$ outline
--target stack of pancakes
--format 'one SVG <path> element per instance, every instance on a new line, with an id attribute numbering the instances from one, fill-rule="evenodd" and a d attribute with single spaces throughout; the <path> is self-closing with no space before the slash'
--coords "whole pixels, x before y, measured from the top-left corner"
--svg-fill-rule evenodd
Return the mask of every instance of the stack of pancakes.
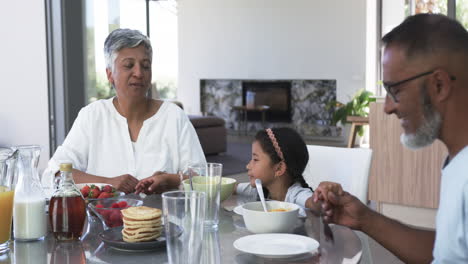
<path id="1" fill-rule="evenodd" d="M 124 228 L 122 231 L 122 237 L 125 242 L 141 242 L 154 240 L 160 236 L 162 231 L 161 220 L 161 210 L 156 208 L 152 208 L 145 206 L 140 206 L 136 207 L 132 207 L 125 209 L 121 210 L 123 217 Z"/>

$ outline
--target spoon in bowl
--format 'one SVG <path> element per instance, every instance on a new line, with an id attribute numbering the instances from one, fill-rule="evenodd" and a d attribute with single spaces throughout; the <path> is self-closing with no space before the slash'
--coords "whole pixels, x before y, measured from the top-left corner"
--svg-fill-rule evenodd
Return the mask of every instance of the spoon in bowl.
<path id="1" fill-rule="evenodd" d="M 259 195 L 263 208 L 265 212 L 268 212 L 267 208 L 263 191 L 262 184 L 260 179 L 256 179 L 255 182 L 257 191 Z"/>

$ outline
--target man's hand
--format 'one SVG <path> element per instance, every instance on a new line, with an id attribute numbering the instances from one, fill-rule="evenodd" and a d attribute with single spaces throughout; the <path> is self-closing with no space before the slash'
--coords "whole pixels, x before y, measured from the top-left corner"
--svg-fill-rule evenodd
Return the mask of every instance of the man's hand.
<path id="1" fill-rule="evenodd" d="M 126 193 L 130 193 L 134 191 L 136 186 L 138 183 L 138 179 L 133 176 L 129 174 L 126 174 L 111 178 L 107 179 L 107 183 L 108 183 L 118 190 Z"/>
<path id="2" fill-rule="evenodd" d="M 358 230 L 362 230 L 364 223 L 372 212 L 371 210 L 358 199 L 354 196 L 344 191 L 342 195 L 338 195 L 333 192 L 328 192 L 327 196 L 327 201 L 323 201 L 322 208 L 325 215 L 324 217 L 325 221 L 342 225 Z"/>
<path id="3" fill-rule="evenodd" d="M 314 191 L 313 198 L 314 203 L 316 203 L 320 200 L 324 201 L 328 201 L 328 196 L 329 192 L 331 192 L 339 196 L 343 195 L 343 191 L 342 187 L 339 183 L 326 181 L 322 181 L 319 185 Z"/>

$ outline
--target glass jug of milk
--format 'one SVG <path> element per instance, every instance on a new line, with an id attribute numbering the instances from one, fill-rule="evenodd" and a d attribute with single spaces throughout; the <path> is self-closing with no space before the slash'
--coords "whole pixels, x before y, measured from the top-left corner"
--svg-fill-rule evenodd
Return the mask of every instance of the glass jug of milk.
<path id="1" fill-rule="evenodd" d="M 47 229 L 46 214 L 45 210 L 46 200 L 45 194 L 41 185 L 37 169 L 41 148 L 36 145 L 30 145 L 28 146 L 17 146 L 18 152 L 18 159 L 17 163 L 18 173 L 18 182 L 15 189 L 13 223 L 15 240 L 24 241 L 28 241 L 41 239 L 45 237 Z"/>

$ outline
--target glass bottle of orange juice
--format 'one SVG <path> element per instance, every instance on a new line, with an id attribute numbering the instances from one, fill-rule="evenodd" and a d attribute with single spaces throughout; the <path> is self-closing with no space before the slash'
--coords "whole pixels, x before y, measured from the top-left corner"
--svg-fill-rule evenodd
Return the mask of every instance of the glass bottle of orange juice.
<path id="1" fill-rule="evenodd" d="M 0 222 L 0 254 L 1 254 L 9 250 L 9 242 L 10 238 L 13 209 L 14 191 L 12 187 L 13 180 L 12 175 L 14 175 L 16 167 L 14 165 L 16 161 L 17 151 L 11 152 L 2 152 L 0 155 Z"/>
<path id="2" fill-rule="evenodd" d="M 83 230 L 86 214 L 86 205 L 83 196 L 74 183 L 72 175 L 72 163 L 62 163 L 60 166 L 60 170 L 61 174 L 58 188 L 53 194 L 49 204 L 49 216 L 53 234 L 57 240 L 69 241 L 70 240 L 77 240 L 81 237 Z"/>

